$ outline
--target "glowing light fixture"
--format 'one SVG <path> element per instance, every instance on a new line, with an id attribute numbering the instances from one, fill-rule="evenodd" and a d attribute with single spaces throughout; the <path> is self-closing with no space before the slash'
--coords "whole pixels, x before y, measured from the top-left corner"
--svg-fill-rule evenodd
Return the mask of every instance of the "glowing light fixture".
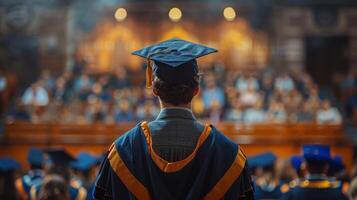
<path id="1" fill-rule="evenodd" d="M 230 7 L 226 7 L 223 12 L 223 15 L 227 21 L 233 21 L 236 17 L 236 13 L 234 9 L 235 8 Z"/>
<path id="2" fill-rule="evenodd" d="M 117 21 L 120 22 L 125 20 L 127 16 L 127 12 L 126 9 L 122 8 L 118 8 L 115 12 L 114 16 Z"/>
<path id="3" fill-rule="evenodd" d="M 181 19 L 182 15 L 182 13 L 180 9 L 175 7 L 173 8 L 171 8 L 169 12 L 169 17 L 172 21 L 177 22 Z"/>

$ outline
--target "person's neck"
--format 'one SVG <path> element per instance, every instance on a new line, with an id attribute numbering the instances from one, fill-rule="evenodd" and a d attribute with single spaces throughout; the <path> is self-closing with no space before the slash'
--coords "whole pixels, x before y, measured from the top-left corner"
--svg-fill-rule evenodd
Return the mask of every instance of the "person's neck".
<path id="1" fill-rule="evenodd" d="M 160 104 L 161 110 L 167 108 L 180 108 L 187 109 L 191 110 L 191 103 L 185 104 L 175 105 L 163 102 L 164 101 L 160 101 Z"/>

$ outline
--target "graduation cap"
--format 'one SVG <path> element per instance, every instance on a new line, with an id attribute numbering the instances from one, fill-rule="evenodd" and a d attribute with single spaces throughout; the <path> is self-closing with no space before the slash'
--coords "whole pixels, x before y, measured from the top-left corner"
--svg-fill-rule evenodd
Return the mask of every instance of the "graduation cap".
<path id="1" fill-rule="evenodd" d="M 71 163 L 72 168 L 82 171 L 85 171 L 90 169 L 91 167 L 96 165 L 98 161 L 98 157 L 97 157 L 85 152 L 82 152 L 78 154 L 75 161 Z"/>
<path id="2" fill-rule="evenodd" d="M 0 158 L 0 172 L 7 172 L 19 169 L 21 166 L 17 161 L 9 157 L 2 157 L 4 158 Z"/>
<path id="3" fill-rule="evenodd" d="M 328 145 L 304 145 L 303 148 L 303 156 L 306 161 L 310 163 L 312 163 L 321 164 L 329 162 L 331 160 L 330 153 L 330 149 Z"/>
<path id="4" fill-rule="evenodd" d="M 260 167 L 265 168 L 273 166 L 276 160 L 276 156 L 271 152 L 266 152 L 268 153 L 265 153 L 253 156 L 248 158 L 248 164 L 250 168 L 255 168 Z"/>
<path id="5" fill-rule="evenodd" d="M 43 152 L 39 149 L 35 148 L 31 148 L 28 153 L 28 157 L 27 158 L 28 162 L 32 165 L 41 166 L 43 164 L 44 160 Z"/>
<path id="6" fill-rule="evenodd" d="M 212 48 L 190 42 L 176 38 L 172 38 L 172 39 L 164 41 L 160 43 L 152 45 L 136 51 L 132 52 L 133 55 L 136 55 L 147 59 L 146 80 L 146 85 L 149 89 L 152 85 L 153 75 L 168 83 L 172 85 L 181 84 L 186 82 L 190 80 L 198 74 L 198 68 L 197 64 L 196 59 L 211 53 L 217 52 L 217 50 Z M 151 61 L 154 61 L 154 65 L 152 67 Z"/>
<path id="7" fill-rule="evenodd" d="M 329 166 L 328 173 L 332 175 L 340 172 L 344 170 L 345 169 L 345 165 L 344 164 L 341 156 L 339 155 L 335 156 L 330 160 Z"/>
<path id="8" fill-rule="evenodd" d="M 69 166 L 71 162 L 75 161 L 76 159 L 71 155 L 64 149 L 49 149 L 45 151 L 48 155 L 53 163 L 56 165 L 65 166 Z"/>
<path id="9" fill-rule="evenodd" d="M 294 171 L 298 171 L 301 170 L 301 166 L 303 161 L 303 158 L 300 156 L 294 155 L 296 156 L 292 156 L 290 159 L 290 160 L 292 167 L 296 170 Z"/>

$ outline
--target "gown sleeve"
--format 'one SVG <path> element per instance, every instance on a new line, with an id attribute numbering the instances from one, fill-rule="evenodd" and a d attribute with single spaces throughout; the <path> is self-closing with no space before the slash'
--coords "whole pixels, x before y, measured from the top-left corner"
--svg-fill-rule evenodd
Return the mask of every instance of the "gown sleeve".
<path id="1" fill-rule="evenodd" d="M 246 164 L 243 169 L 242 173 L 241 174 L 233 184 L 229 190 L 227 192 L 224 199 L 229 200 L 233 199 L 246 200 L 254 200 L 254 188 L 248 168 Z"/>

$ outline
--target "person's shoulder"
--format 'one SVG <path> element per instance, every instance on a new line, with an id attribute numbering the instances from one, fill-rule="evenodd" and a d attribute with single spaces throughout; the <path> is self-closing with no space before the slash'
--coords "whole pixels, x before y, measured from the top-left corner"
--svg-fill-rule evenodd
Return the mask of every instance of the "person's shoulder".
<path id="1" fill-rule="evenodd" d="M 228 133 L 224 133 L 217 129 L 215 126 L 211 125 L 210 126 L 211 130 L 211 134 L 216 138 L 214 139 L 220 143 L 223 143 L 229 145 L 236 146 L 234 147 L 238 146 L 238 144 L 229 138 L 228 138 L 226 134 Z"/>
<path id="2" fill-rule="evenodd" d="M 114 142 L 115 145 L 117 146 L 121 146 L 131 144 L 132 141 L 139 136 L 140 136 L 142 130 L 141 129 L 141 124 L 144 122 L 137 123 L 134 127 L 127 131 L 116 139 Z"/>
<path id="3" fill-rule="evenodd" d="M 210 125 L 212 137 L 214 141 L 214 145 L 213 146 L 219 150 L 215 151 L 216 153 L 220 153 L 226 155 L 235 155 L 237 162 L 238 162 L 244 166 L 244 165 L 246 161 L 246 157 L 244 152 L 240 145 L 236 144 L 238 143 L 236 142 L 231 139 L 227 137 L 226 132 L 225 134 L 216 129 L 213 125 Z"/>

